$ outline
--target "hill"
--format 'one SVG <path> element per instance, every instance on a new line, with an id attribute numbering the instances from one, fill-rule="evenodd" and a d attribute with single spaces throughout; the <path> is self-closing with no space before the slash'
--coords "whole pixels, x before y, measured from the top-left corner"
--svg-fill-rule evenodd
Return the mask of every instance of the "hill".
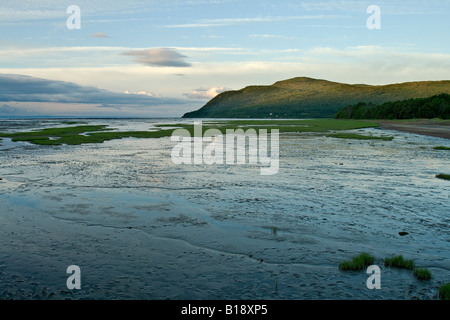
<path id="1" fill-rule="evenodd" d="M 311 118 L 331 118 L 342 108 L 362 102 L 374 104 L 381 104 L 385 102 L 428 97 L 442 93 L 450 93 L 450 81 L 423 81 L 384 85 L 348 84 L 304 77 L 299 77 L 277 82 L 269 86 L 249 86 L 239 90 L 222 92 L 198 110 L 184 114 L 183 118 Z"/>

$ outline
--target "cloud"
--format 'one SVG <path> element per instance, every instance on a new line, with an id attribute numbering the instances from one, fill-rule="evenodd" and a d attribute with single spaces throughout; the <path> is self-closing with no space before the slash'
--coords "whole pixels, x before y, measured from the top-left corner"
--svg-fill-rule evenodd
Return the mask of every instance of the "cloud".
<path id="1" fill-rule="evenodd" d="M 296 38 L 294 37 L 290 37 L 281 35 L 263 34 L 250 34 L 249 37 L 255 39 L 278 39 L 289 40 L 293 40 Z"/>
<path id="2" fill-rule="evenodd" d="M 156 96 L 153 93 L 144 91 L 132 92 L 131 92 L 127 90 L 126 89 L 125 94 L 134 94 L 141 95 L 152 96 Z"/>
<path id="3" fill-rule="evenodd" d="M 166 28 L 193 28 L 214 27 L 218 27 L 236 25 L 255 23 L 266 23 L 283 22 L 297 20 L 314 20 L 331 19 L 338 18 L 338 15 L 304 15 L 302 16 L 278 16 L 256 17 L 233 18 L 213 19 L 204 19 L 198 20 L 192 23 L 171 25 L 163 26 Z"/>
<path id="4" fill-rule="evenodd" d="M 18 114 L 20 110 L 19 109 L 9 105 L 5 104 L 4 104 L 0 106 L 0 115 L 16 115 Z"/>
<path id="5" fill-rule="evenodd" d="M 78 104 L 92 104 L 103 107 L 109 107 L 119 109 L 124 106 L 131 107 L 145 107 L 172 104 L 179 104 L 185 102 L 179 99 L 154 97 L 152 95 L 139 93 L 135 94 L 118 93 L 90 86 L 81 86 L 77 84 L 69 82 L 50 80 L 21 75 L 0 74 L 0 102 L 34 102 L 38 103 L 42 102 L 55 103 Z"/>
<path id="6" fill-rule="evenodd" d="M 100 38 L 109 38 L 109 36 L 103 32 L 98 32 L 93 34 L 92 33 L 91 37 Z"/>
<path id="7" fill-rule="evenodd" d="M 191 93 L 184 93 L 185 96 L 191 99 L 206 99 L 208 100 L 213 98 L 219 94 L 228 90 L 224 87 L 214 87 L 207 89 L 201 88 L 193 90 Z"/>
<path id="8" fill-rule="evenodd" d="M 170 48 L 157 48 L 159 49 L 154 49 L 136 50 L 124 52 L 121 54 L 135 57 L 134 58 L 134 62 L 145 65 L 149 66 L 166 67 L 191 67 L 191 64 L 184 61 L 186 57 L 175 50 Z"/>

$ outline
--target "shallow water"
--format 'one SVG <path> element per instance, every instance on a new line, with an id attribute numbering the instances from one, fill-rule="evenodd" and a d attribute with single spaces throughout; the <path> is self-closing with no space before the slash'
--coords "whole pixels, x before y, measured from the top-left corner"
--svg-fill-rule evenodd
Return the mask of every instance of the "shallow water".
<path id="1" fill-rule="evenodd" d="M 286 134 L 280 136 L 280 170 L 275 176 L 261 176 L 259 167 L 254 165 L 174 165 L 170 156 L 174 143 L 169 138 L 153 139 L 121 139 L 93 145 L 67 146 L 39 146 L 0 140 L 0 246 L 0 298 L 7 299 L 386 299 L 435 299 L 439 285 L 450 280 L 450 182 L 434 178 L 437 173 L 450 173 L 449 152 L 433 150 L 436 145 L 450 146 L 449 140 L 377 129 L 363 129 L 362 133 L 396 136 L 393 141 L 371 141 L 336 139 L 313 134 Z M 362 252 L 372 253 L 381 269 L 381 290 L 367 290 L 365 272 L 345 272 L 338 269 L 338 264 Z M 434 277 L 429 281 L 418 281 L 411 272 L 383 267 L 383 258 L 397 254 L 413 259 L 418 267 L 427 267 Z M 147 130 L 157 123 L 172 123 L 173 119 L 151 120 L 84 120 L 89 124 L 107 124 L 121 130 Z M 0 131 L 21 131 L 58 124 L 57 120 L 0 120 Z M 81 269 L 81 290 L 68 290 L 66 267 L 77 264 Z M 406 236 L 398 236 L 400 231 L 409 232 Z"/>

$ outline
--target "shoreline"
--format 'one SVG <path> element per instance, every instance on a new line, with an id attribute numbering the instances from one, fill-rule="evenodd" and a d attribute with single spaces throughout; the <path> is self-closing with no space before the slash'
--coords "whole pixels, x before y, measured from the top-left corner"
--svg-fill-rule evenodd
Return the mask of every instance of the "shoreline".
<path id="1" fill-rule="evenodd" d="M 450 121 L 445 120 L 441 121 L 431 120 L 415 120 L 409 121 L 384 120 L 382 121 L 377 121 L 381 128 L 388 130 L 392 130 L 405 132 L 436 137 L 447 139 L 450 139 Z"/>

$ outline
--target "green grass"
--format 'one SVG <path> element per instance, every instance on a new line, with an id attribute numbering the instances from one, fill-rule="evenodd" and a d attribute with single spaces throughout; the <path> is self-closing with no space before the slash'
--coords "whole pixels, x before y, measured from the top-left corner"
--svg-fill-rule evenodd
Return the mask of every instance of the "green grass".
<path id="1" fill-rule="evenodd" d="M 402 255 L 398 255 L 391 258 L 385 258 L 384 265 L 388 267 L 402 268 L 403 269 L 413 270 L 415 266 L 414 265 L 414 261 L 412 260 L 405 260 Z"/>
<path id="2" fill-rule="evenodd" d="M 441 146 L 437 146 L 432 149 L 439 150 L 450 150 L 450 147 Z"/>
<path id="3" fill-rule="evenodd" d="M 209 129 L 219 129 L 224 135 L 227 129 L 233 130 L 242 129 L 245 131 L 249 129 L 254 129 L 258 132 L 262 129 L 267 129 L 268 131 L 275 129 L 279 130 L 280 133 L 297 133 L 312 132 L 325 133 L 336 130 L 350 130 L 374 127 L 380 126 L 374 122 L 349 120 L 321 119 L 315 119 L 311 120 L 215 120 L 214 122 L 208 121 L 202 122 L 202 134 Z M 174 127 L 186 129 L 193 137 L 194 133 L 194 124 L 162 124 L 156 126 L 161 128 L 166 127 Z"/>
<path id="4" fill-rule="evenodd" d="M 13 138 L 12 141 L 17 142 L 27 142 L 39 145 L 59 145 L 62 144 L 56 141 L 57 140 L 52 140 L 48 137 L 43 136 L 41 137 L 36 137 L 30 136 L 32 137 L 21 137 Z"/>
<path id="5" fill-rule="evenodd" d="M 357 256 L 353 257 L 354 258 L 350 261 L 345 261 L 340 264 L 339 267 L 340 270 L 361 270 L 366 266 L 372 265 L 374 261 L 374 257 L 366 253 L 362 253 Z"/>
<path id="6" fill-rule="evenodd" d="M 122 132 L 118 131 L 106 132 L 99 132 L 89 133 L 86 135 L 72 135 L 64 136 L 55 141 L 60 144 L 75 145 L 94 143 L 101 143 L 112 140 L 126 138 L 157 138 L 171 135 L 172 130 L 160 130 L 158 131 L 130 131 Z"/>
<path id="7" fill-rule="evenodd" d="M 450 283 L 447 283 L 441 286 L 440 285 L 439 292 L 439 298 L 443 300 L 450 300 Z"/>
<path id="8" fill-rule="evenodd" d="M 427 280 L 431 279 L 431 273 L 428 269 L 424 268 L 420 269 L 416 268 L 413 273 L 415 277 L 419 280 Z"/>
<path id="9" fill-rule="evenodd" d="M 172 130 L 144 131 L 129 131 L 123 132 L 117 131 L 113 131 L 105 125 L 90 125 L 86 126 L 76 126 L 57 128 L 48 128 L 40 130 L 28 132 L 22 132 L 7 134 L 0 133 L 0 136 L 7 137 L 11 137 L 13 142 L 24 141 L 39 145 L 60 145 L 64 144 L 69 145 L 77 145 L 91 143 L 102 143 L 110 140 L 126 138 L 157 138 L 171 135 Z"/>
<path id="10" fill-rule="evenodd" d="M 62 121 L 59 123 L 64 124 L 70 125 L 75 124 L 84 124 L 87 122 L 72 121 Z"/>
<path id="11" fill-rule="evenodd" d="M 106 125 L 88 125 L 86 126 L 75 126 L 65 127 L 49 128 L 27 132 L 8 133 L 0 133 L 2 137 L 20 138 L 33 137 L 59 137 L 63 135 L 70 134 L 78 134 L 88 132 L 108 130 Z"/>
<path id="12" fill-rule="evenodd" d="M 27 132 L 5 133 L 0 133 L 0 137 L 9 137 L 14 141 L 24 141 L 39 145 L 77 145 L 91 143 L 102 143 L 109 140 L 127 138 L 157 138 L 171 136 L 174 128 L 184 128 L 194 137 L 194 124 L 164 124 L 156 126 L 161 130 L 153 131 L 125 131 L 127 132 L 113 131 L 105 125 L 83 125 L 54 128 L 49 128 Z M 312 120 L 219 120 L 212 122 L 211 121 L 202 123 L 202 134 L 209 129 L 219 129 L 224 135 L 227 129 L 235 130 L 240 129 L 246 131 L 249 129 L 254 129 L 258 132 L 262 129 L 266 129 L 269 131 L 273 129 L 278 129 L 280 133 L 298 133 L 309 132 L 326 133 L 337 130 L 349 130 L 366 128 L 371 127 L 378 127 L 377 123 L 364 121 L 352 120 L 318 119 Z M 166 128 L 171 126 L 171 130 Z"/>
<path id="13" fill-rule="evenodd" d="M 436 175 L 436 179 L 437 178 L 445 180 L 450 180 L 450 175 L 448 174 L 440 174 Z"/>
<path id="14" fill-rule="evenodd" d="M 368 140 L 379 140 L 390 141 L 394 138 L 391 136 L 387 137 L 369 136 L 362 135 L 350 133 L 334 133 L 332 134 L 328 134 L 327 137 L 338 138 L 345 139 L 349 139 Z"/>

